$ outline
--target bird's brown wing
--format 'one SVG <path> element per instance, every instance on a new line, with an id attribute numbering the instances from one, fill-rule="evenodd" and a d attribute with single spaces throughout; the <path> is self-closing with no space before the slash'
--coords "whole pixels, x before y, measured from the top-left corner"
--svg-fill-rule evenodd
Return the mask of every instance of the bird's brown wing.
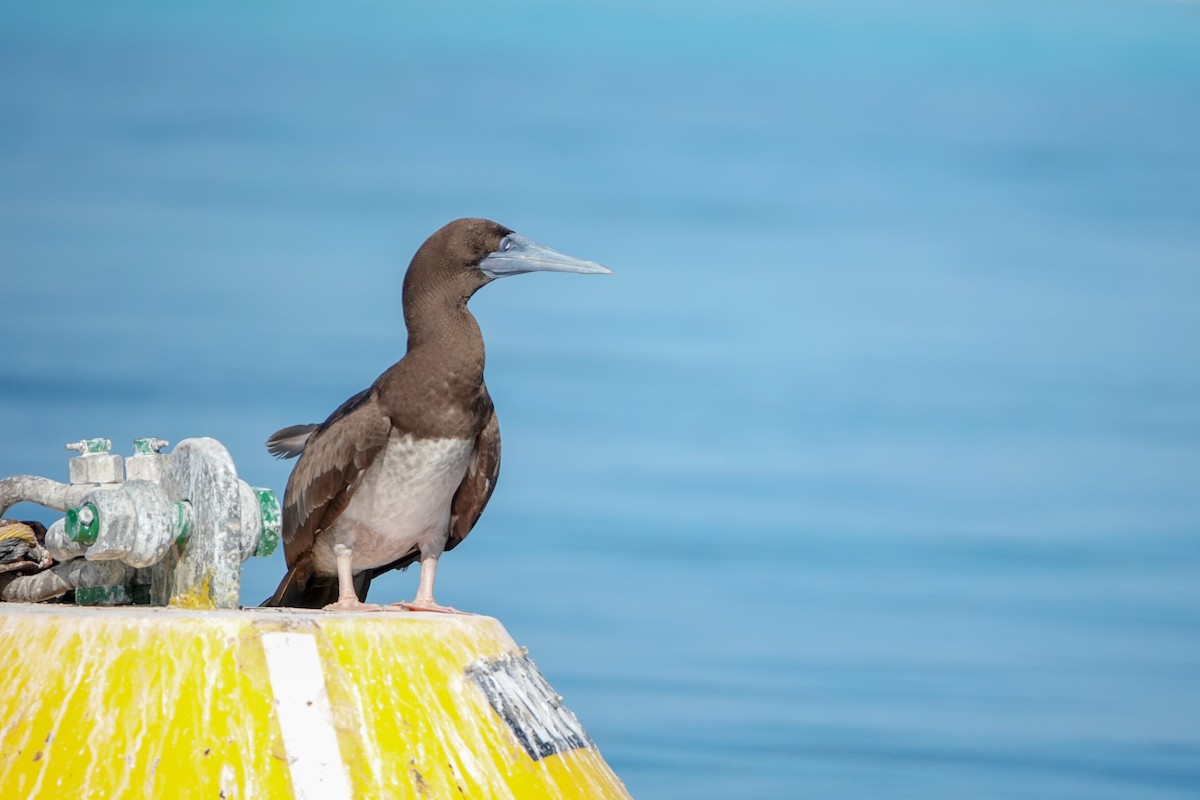
<path id="1" fill-rule="evenodd" d="M 290 568 L 303 556 L 311 551 L 317 533 L 331 525 L 346 508 L 363 475 L 386 445 L 391 429 L 391 420 L 380 410 L 373 393 L 364 392 L 340 408 L 308 438 L 301 456 L 288 481 L 283 509 L 282 532 L 286 562 Z"/>
<path id="2" fill-rule="evenodd" d="M 445 550 L 451 550 L 466 538 L 478 520 L 489 500 L 495 487 L 500 467 L 501 444 L 498 420 L 493 409 L 476 441 L 472 459 L 467 472 L 452 501 L 449 537 Z"/>

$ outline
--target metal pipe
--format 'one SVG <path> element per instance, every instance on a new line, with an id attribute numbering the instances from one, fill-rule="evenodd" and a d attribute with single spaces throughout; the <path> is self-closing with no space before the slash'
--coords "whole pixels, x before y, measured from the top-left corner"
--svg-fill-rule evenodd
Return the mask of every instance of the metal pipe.
<path id="1" fill-rule="evenodd" d="M 55 565 L 56 566 L 34 575 L 14 577 L 0 592 L 0 600 L 11 602 L 40 602 L 60 596 L 73 589 L 120 585 L 128 582 L 134 569 L 118 561 L 87 561 L 81 558 Z"/>
<path id="2" fill-rule="evenodd" d="M 83 497 L 98 488 L 95 484 L 66 484 L 43 477 L 30 475 L 17 475 L 0 480 L 0 516 L 4 515 L 10 507 L 20 502 L 33 502 L 51 509 L 64 512 L 69 508 L 78 505 Z"/>

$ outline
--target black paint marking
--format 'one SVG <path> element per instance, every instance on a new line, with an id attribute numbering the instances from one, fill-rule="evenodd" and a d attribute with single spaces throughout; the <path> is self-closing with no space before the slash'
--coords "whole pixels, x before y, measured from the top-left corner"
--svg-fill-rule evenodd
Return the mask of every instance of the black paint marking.
<path id="1" fill-rule="evenodd" d="M 484 693 L 489 703 L 512 731 L 527 754 L 536 761 L 551 755 L 575 749 L 590 747 L 592 742 L 574 714 L 562 704 L 561 699 L 526 655 L 504 655 L 494 661 L 479 661 L 468 667 L 466 674 Z"/>

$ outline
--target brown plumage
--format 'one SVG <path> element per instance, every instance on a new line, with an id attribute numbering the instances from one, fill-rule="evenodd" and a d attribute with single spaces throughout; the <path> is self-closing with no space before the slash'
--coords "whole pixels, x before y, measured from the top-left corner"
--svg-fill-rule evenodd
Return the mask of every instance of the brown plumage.
<path id="1" fill-rule="evenodd" d="M 499 425 L 483 379 L 485 343 L 466 303 L 479 288 L 499 276 L 539 270 L 603 273 L 608 269 L 547 249 L 489 220 L 466 219 L 454 221 L 433 234 L 415 254 L 404 280 L 403 305 L 409 336 L 407 353 L 365 390 L 347 400 L 323 424 L 289 426 L 268 439 L 268 450 L 281 457 L 301 456 L 287 484 L 283 510 L 283 540 L 288 572 L 267 605 L 362 609 L 373 576 L 421 561 L 421 580 L 416 600 L 401 607 L 449 611 L 433 602 L 433 585 L 438 556 L 465 540 L 491 497 L 500 469 Z"/>

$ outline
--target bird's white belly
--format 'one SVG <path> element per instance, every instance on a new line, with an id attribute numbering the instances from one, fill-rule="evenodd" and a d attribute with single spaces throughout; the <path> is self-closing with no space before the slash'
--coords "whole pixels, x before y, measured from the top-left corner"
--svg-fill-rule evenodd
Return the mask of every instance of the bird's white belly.
<path id="1" fill-rule="evenodd" d="M 435 546 L 439 553 L 447 537 L 452 499 L 466 472 L 474 443 L 465 439 L 413 439 L 410 435 L 400 436 L 393 435 L 384 450 L 363 475 L 347 507 L 331 527 L 332 536 L 322 537 L 326 546 L 313 548 L 316 565 L 320 572 L 334 572 L 333 544 L 344 544 L 352 549 L 352 568 L 356 571 L 387 564 L 406 554 L 415 546 Z"/>

